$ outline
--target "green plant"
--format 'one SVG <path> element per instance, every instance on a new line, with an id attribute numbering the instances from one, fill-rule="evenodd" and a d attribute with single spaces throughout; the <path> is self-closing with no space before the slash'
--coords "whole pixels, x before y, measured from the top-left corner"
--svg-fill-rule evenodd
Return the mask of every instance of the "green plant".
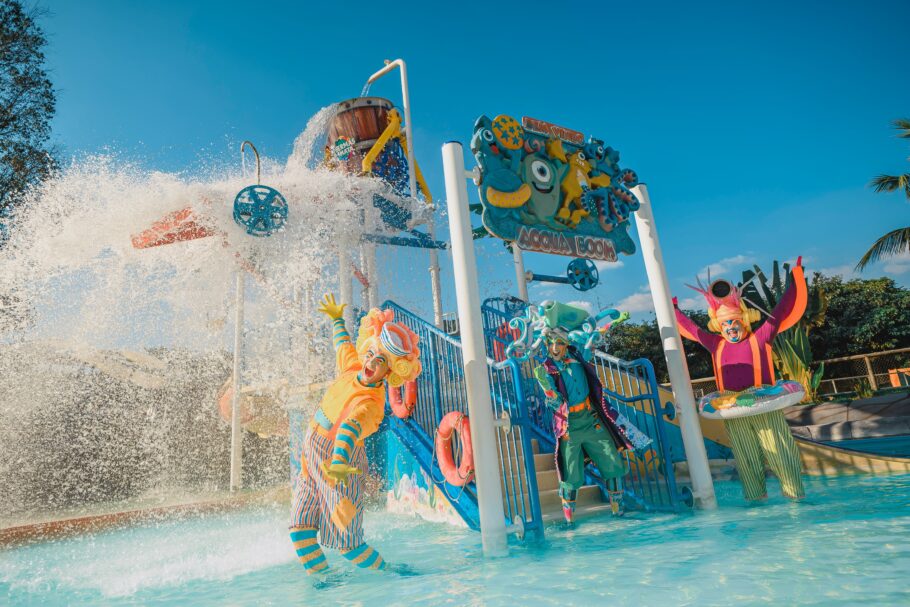
<path id="1" fill-rule="evenodd" d="M 776 336 L 772 346 L 775 368 L 784 379 L 796 381 L 803 385 L 806 395 L 804 402 L 816 402 L 818 389 L 824 372 L 824 365 L 820 364 L 815 370 L 812 369 L 814 360 L 809 340 L 809 333 L 813 329 L 821 326 L 825 321 L 828 304 L 828 297 L 816 280 L 808 289 L 806 310 L 800 321 L 794 326 Z M 782 297 L 791 281 L 790 268 L 788 263 L 780 264 L 775 260 L 772 267 L 772 277 L 770 281 L 759 266 L 754 265 L 752 270 L 744 270 L 741 284 L 743 297 L 753 305 L 760 306 L 767 312 L 772 311 Z"/>
<path id="2" fill-rule="evenodd" d="M 910 253 L 910 226 L 895 229 L 879 238 L 862 257 L 856 266 L 856 270 L 861 271 L 868 265 L 881 259 L 905 253 Z M 910 202 L 910 172 L 898 175 L 891 175 L 883 174 L 874 178 L 869 184 L 876 193 L 902 191 Z M 910 139 L 910 119 L 898 119 L 893 122 L 893 126 L 899 131 L 898 138 Z"/>
<path id="3" fill-rule="evenodd" d="M 854 391 L 857 399 L 864 399 L 872 397 L 874 394 L 873 390 L 867 378 L 863 377 L 854 383 Z"/>

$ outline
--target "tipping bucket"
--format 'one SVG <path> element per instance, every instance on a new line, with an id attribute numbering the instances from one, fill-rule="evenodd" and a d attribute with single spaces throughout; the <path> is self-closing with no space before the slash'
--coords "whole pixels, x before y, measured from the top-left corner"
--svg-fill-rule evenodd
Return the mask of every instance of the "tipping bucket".
<path id="1" fill-rule="evenodd" d="M 335 167 L 354 173 L 360 173 L 363 158 L 369 151 L 385 129 L 388 123 L 387 119 L 388 113 L 393 107 L 392 101 L 377 97 L 360 97 L 340 102 L 337 106 L 337 112 L 329 124 L 326 143 L 326 162 Z"/>

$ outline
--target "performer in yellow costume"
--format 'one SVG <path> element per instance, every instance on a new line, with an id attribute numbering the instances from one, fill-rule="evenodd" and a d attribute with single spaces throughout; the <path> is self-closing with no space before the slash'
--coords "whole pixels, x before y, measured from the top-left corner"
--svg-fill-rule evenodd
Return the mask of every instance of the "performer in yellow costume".
<path id="1" fill-rule="evenodd" d="M 417 377 L 421 370 L 417 335 L 403 324 L 393 322 L 393 312 L 373 308 L 361 322 L 356 349 L 352 344 L 343 319 L 344 304 L 336 304 L 334 295 L 326 294 L 319 310 L 332 318 L 337 377 L 325 394 L 307 429 L 301 455 L 301 474 L 296 483 L 290 536 L 299 559 L 310 574 L 324 571 L 329 567 L 321 547 L 338 549 L 344 558 L 361 568 L 384 570 L 385 562 L 376 550 L 365 543 L 363 536 L 363 481 L 360 473 L 368 465 L 362 441 L 378 429 L 384 416 L 385 398 L 385 383 L 397 387 Z"/>

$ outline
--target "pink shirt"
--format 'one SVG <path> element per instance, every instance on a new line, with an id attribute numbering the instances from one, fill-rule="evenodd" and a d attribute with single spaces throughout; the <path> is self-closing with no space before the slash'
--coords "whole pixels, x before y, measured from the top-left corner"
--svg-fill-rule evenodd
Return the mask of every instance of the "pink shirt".
<path id="1" fill-rule="evenodd" d="M 798 265 L 793 269 L 791 283 L 769 317 L 756 331 L 740 342 L 735 343 L 729 342 L 719 335 L 704 330 L 677 308 L 675 312 L 681 335 L 699 343 L 711 353 L 719 390 L 740 391 L 753 386 L 769 385 L 775 382 L 771 345 L 775 336 L 797 323 L 804 313 L 807 301 L 807 289 L 802 266 Z"/>

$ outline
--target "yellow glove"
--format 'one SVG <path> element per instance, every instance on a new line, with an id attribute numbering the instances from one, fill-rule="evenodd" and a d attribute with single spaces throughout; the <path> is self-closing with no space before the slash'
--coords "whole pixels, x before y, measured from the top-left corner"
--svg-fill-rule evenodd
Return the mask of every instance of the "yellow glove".
<path id="1" fill-rule="evenodd" d="M 321 462 L 320 467 L 321 469 L 326 476 L 336 481 L 338 485 L 344 485 L 346 482 L 349 475 L 358 474 L 361 472 L 359 469 L 346 464 L 337 463 L 326 466 L 325 462 Z"/>
<path id="2" fill-rule="evenodd" d="M 334 294 L 330 293 L 325 294 L 318 311 L 323 313 L 330 317 L 333 321 L 343 317 L 344 308 L 345 308 L 347 304 L 337 304 L 335 300 Z"/>

